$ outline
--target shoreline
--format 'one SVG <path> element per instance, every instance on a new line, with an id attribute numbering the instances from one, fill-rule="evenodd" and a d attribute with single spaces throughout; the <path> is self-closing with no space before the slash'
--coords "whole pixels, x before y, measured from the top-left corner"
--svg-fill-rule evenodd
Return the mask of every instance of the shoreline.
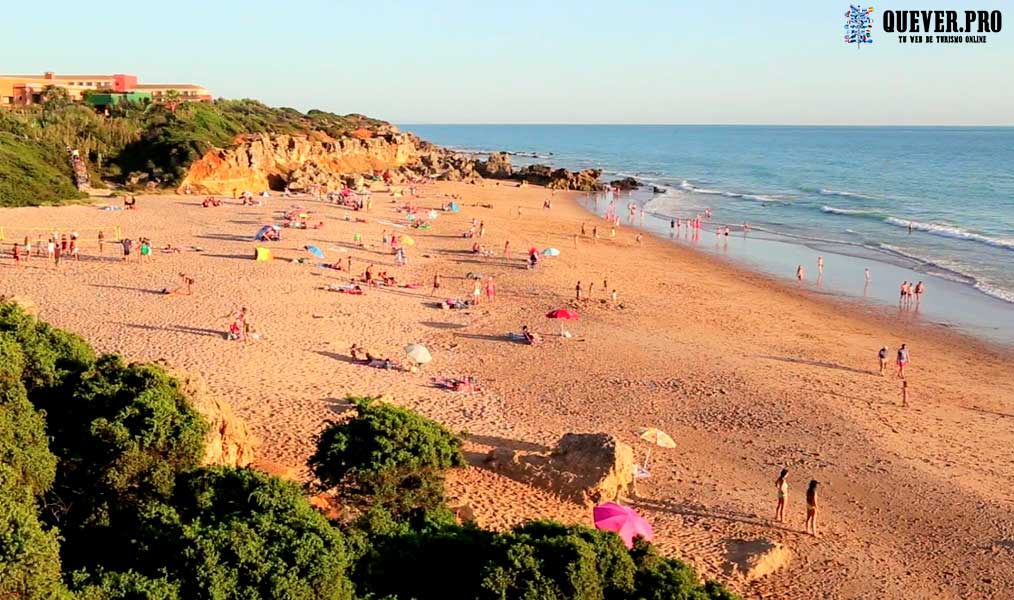
<path id="1" fill-rule="evenodd" d="M 646 212 L 635 224 L 621 218 L 621 226 L 642 231 L 656 239 L 689 249 L 745 273 L 761 276 L 789 289 L 799 291 L 800 287 L 791 275 L 800 255 L 808 252 L 810 261 L 804 264 L 809 276 L 803 288 L 805 292 L 821 297 L 841 301 L 855 310 L 865 313 L 873 312 L 885 320 L 904 319 L 948 335 L 958 335 L 999 352 L 1014 353 L 1014 326 L 1005 330 L 992 324 L 1003 324 L 1014 312 L 1014 305 L 981 291 L 970 282 L 954 280 L 931 273 L 926 273 L 877 258 L 868 258 L 838 251 L 835 243 L 825 243 L 826 250 L 819 249 L 821 242 L 813 241 L 813 246 L 780 234 L 759 230 L 760 235 L 734 230 L 730 237 L 716 236 L 714 224 L 704 222 L 698 239 L 692 239 L 685 224 L 674 238 L 666 234 L 669 226 L 667 216 Z M 933 292 L 923 306 L 915 305 L 902 310 L 897 301 L 897 286 L 889 284 L 886 290 L 883 284 L 886 272 L 899 281 L 903 279 L 913 282 L 924 278 Z M 830 269 L 822 284 L 814 282 L 813 272 L 817 270 L 813 263 L 817 256 L 823 256 L 829 264 L 837 257 L 838 263 L 852 268 L 852 279 L 848 284 L 833 276 Z M 605 211 L 597 211 L 596 194 L 582 194 L 576 201 L 591 216 L 602 218 Z M 623 192 L 611 196 L 617 204 L 633 201 L 641 211 L 646 204 L 643 198 Z M 874 291 L 857 283 L 863 279 L 862 267 L 872 266 Z M 655 226 L 646 225 L 644 216 L 655 221 Z M 771 255 L 758 259 L 757 254 L 765 255 L 764 249 Z M 783 268 L 773 268 L 780 262 Z"/>
<path id="2" fill-rule="evenodd" d="M 109 212 L 83 206 L 2 210 L 3 221 L 32 226 L 122 227 L 125 235 L 152 237 L 155 247 L 201 245 L 204 251 L 155 255 L 148 264 L 106 259 L 66 263 L 57 270 L 34 263 L 15 271 L 9 260 L 0 262 L 0 291 L 34 298 L 45 320 L 85 336 L 100 351 L 116 350 L 133 360 L 160 359 L 205 377 L 212 395 L 231 404 L 261 442 L 259 467 L 298 477 L 322 423 L 342 413 L 346 394 L 383 394 L 456 430 L 466 430 L 473 464 L 452 476 L 452 494 L 472 507 L 482 523 L 501 528 L 539 516 L 584 523 L 587 511 L 483 467 L 481 458 L 489 449 L 546 448 L 568 432 L 605 431 L 634 446 L 638 459 L 648 450 L 635 433 L 640 426 L 657 426 L 677 439 L 678 449 L 652 453 L 651 478 L 639 483 L 634 505 L 653 523 L 659 548 L 732 585 L 747 597 L 989 597 L 1014 577 L 1014 557 L 1004 541 L 1014 537 L 1014 472 L 1006 454 L 1014 439 L 1008 423 L 1014 412 L 1011 351 L 950 331 L 885 318 L 836 298 L 800 290 L 771 277 L 651 235 L 636 245 L 632 227 L 621 227 L 615 239 L 572 239 L 590 218 L 575 192 L 557 193 L 553 210 L 540 208 L 549 190 L 484 181 L 481 185 L 443 182 L 421 186 L 421 207 L 437 207 L 451 194 L 461 195 L 461 214 L 442 213 L 429 231 L 414 230 L 408 265 L 396 268 L 378 242 L 382 233 L 405 223 L 400 201 L 378 192 L 364 224 L 345 219 L 343 209 L 301 199 L 272 198 L 265 207 L 245 207 L 229 200 L 220 208 L 203 208 L 194 196 L 141 196 L 139 210 Z M 280 258 L 303 258 L 305 244 L 317 244 L 331 259 L 352 257 L 356 273 L 373 263 L 422 289 L 369 288 L 362 297 L 324 292 L 320 287 L 347 280 L 347 273 L 280 261 L 255 263 L 250 238 L 264 221 L 297 202 L 326 220 L 321 230 L 286 230 L 271 250 Z M 726 571 L 730 542 L 767 540 L 789 549 L 793 558 L 776 572 L 753 581 Z M 436 357 L 420 376 L 363 367 L 346 360 L 352 342 L 398 358 L 405 343 L 424 343 Z M 897 379 L 875 375 L 876 349 L 904 341 L 912 348 L 913 407 L 900 407 Z M 441 297 L 466 297 L 471 287 L 467 271 L 496 275 L 498 300 L 462 312 L 433 307 Z M 224 340 L 222 315 L 239 305 L 248 306 L 263 340 L 245 345 Z M 802 490 L 808 477 L 822 481 L 822 539 L 802 534 Z M 772 482 L 782 465 L 791 468 L 792 487 L 788 524 L 771 523 Z M 429 376 L 477 376 L 482 394 L 450 394 L 429 385 Z M 544 313 L 564 306 L 581 312 L 571 340 L 560 340 Z M 471 241 L 460 236 L 474 217 L 485 222 L 492 257 L 470 254 Z M 518 257 L 530 246 L 559 248 L 562 254 L 530 272 Z M 154 292 L 171 284 L 182 270 L 197 278 L 193 297 L 167 297 Z M 546 335 L 541 348 L 517 344 L 505 336 L 526 323 Z M 591 300 L 574 301 L 575 281 L 597 283 Z M 431 296 L 429 283 L 437 272 L 444 278 L 441 295 Z M 610 303 L 599 284 L 606 278 L 620 299 Z M 509 239 L 516 258 L 507 262 L 499 251 Z"/>

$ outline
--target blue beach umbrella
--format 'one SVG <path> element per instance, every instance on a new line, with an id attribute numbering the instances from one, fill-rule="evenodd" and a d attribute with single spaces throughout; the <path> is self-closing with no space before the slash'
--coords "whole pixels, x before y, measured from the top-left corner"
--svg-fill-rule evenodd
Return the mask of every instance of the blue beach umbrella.
<path id="1" fill-rule="evenodd" d="M 323 259 L 325 258 L 323 251 L 316 246 L 312 245 L 309 245 L 304 247 L 307 252 L 318 258 Z"/>
<path id="2" fill-rule="evenodd" d="M 541 254 L 547 257 L 556 257 L 560 255 L 560 251 L 555 248 L 548 248 L 543 250 Z"/>

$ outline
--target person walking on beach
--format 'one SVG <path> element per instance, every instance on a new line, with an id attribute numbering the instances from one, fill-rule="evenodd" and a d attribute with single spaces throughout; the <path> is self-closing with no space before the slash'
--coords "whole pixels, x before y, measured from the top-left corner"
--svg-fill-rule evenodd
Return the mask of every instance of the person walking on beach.
<path id="1" fill-rule="evenodd" d="M 816 490 L 819 483 L 815 480 L 811 480 L 806 493 L 806 532 L 816 537 L 818 536 L 817 529 L 817 503 Z"/>
<path id="2" fill-rule="evenodd" d="M 800 263 L 797 267 L 796 274 L 797 280 L 801 282 L 804 281 L 805 277 L 805 271 L 802 265 Z"/>
<path id="3" fill-rule="evenodd" d="M 902 343 L 897 352 L 897 365 L 898 367 L 897 378 L 905 379 L 905 368 L 909 361 L 909 352 L 905 343 Z"/>
<path id="4" fill-rule="evenodd" d="M 879 375 L 883 377 L 884 376 L 887 365 L 888 348 L 884 346 L 878 351 L 879 365 Z"/>
<path id="5" fill-rule="evenodd" d="M 129 261 L 130 257 L 133 247 L 133 240 L 129 238 L 125 238 L 121 240 L 123 259 L 125 261 Z"/>
<path id="6" fill-rule="evenodd" d="M 98 243 L 99 251 L 100 255 L 104 253 L 104 248 L 105 236 L 104 231 L 99 230 L 98 235 Z"/>
<path id="7" fill-rule="evenodd" d="M 909 407 L 908 399 L 909 395 L 908 387 L 908 383 L 907 379 L 903 380 L 901 389 L 902 401 L 902 407 Z"/>
<path id="8" fill-rule="evenodd" d="M 787 500 L 789 485 L 787 481 L 787 477 L 788 469 L 783 468 L 779 476 L 775 482 L 777 497 L 775 520 L 780 523 L 784 523 L 784 512 Z"/>
<path id="9" fill-rule="evenodd" d="M 578 281 L 575 287 L 576 296 L 576 300 L 581 301 L 582 287 L 581 281 Z"/>
<path id="10" fill-rule="evenodd" d="M 593 225 L 593 239 L 598 239 L 598 228 L 596 224 L 594 227 Z"/>

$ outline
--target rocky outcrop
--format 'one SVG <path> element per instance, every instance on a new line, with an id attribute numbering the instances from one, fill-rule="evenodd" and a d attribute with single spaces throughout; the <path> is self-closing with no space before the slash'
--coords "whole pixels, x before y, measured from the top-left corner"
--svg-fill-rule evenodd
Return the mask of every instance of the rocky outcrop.
<path id="1" fill-rule="evenodd" d="M 194 194 L 230 194 L 234 192 L 276 190 L 306 191 L 316 187 L 335 191 L 345 186 L 359 187 L 364 176 L 382 171 L 394 183 L 427 178 L 449 181 L 479 182 L 481 178 L 517 180 L 561 190 L 596 191 L 605 189 L 599 180 L 602 171 L 592 169 L 576 172 L 539 165 L 531 165 L 519 170 L 512 167 L 510 155 L 504 152 L 493 153 L 485 160 L 439 147 L 391 127 L 375 131 L 362 129 L 337 139 L 320 132 L 298 135 L 280 135 L 258 134 L 239 137 L 229 148 L 211 150 L 191 165 L 177 190 Z"/>
<path id="2" fill-rule="evenodd" d="M 626 177 L 621 179 L 610 181 L 608 185 L 621 191 L 630 191 L 639 189 L 641 185 L 637 180 L 631 177 Z"/>
<path id="3" fill-rule="evenodd" d="M 513 479 L 551 491 L 564 498 L 587 505 L 620 498 L 627 495 L 632 491 L 634 479 L 634 453 L 630 446 L 619 441 L 616 437 L 603 433 L 568 433 L 562 437 L 550 453 L 528 452 L 499 448 L 490 451 L 486 458 L 486 466 Z"/>
<path id="4" fill-rule="evenodd" d="M 356 176 L 377 171 L 395 171 L 417 159 L 418 138 L 410 134 L 389 132 L 371 136 L 348 136 L 336 139 L 321 132 L 314 132 L 307 135 L 278 135 L 260 134 L 241 137 L 234 146 L 224 149 L 213 149 L 192 164 L 179 187 L 198 194 L 230 194 L 233 190 L 257 192 L 268 190 L 282 190 L 287 186 L 298 191 L 317 185 L 337 190 Z"/>
<path id="5" fill-rule="evenodd" d="M 490 155 L 486 161 L 478 163 L 478 170 L 482 177 L 494 179 L 508 179 L 512 177 L 513 171 L 510 156 L 505 152 L 498 152 Z"/>
<path id="6" fill-rule="evenodd" d="M 516 171 L 513 178 L 533 184 L 542 185 L 551 189 L 582 191 L 586 192 L 601 191 L 604 187 L 600 180 L 601 170 L 595 169 L 587 169 L 576 172 L 561 168 L 557 169 L 544 165 L 530 165 Z"/>
<path id="7" fill-rule="evenodd" d="M 250 434 L 244 421 L 237 417 L 230 406 L 220 401 L 208 392 L 205 381 L 199 376 L 179 370 L 166 368 L 180 381 L 182 391 L 190 400 L 196 410 L 203 416 L 210 428 L 205 440 L 204 465 L 220 465 L 234 467 L 246 467 L 254 461 L 254 450 L 257 444 L 256 439 Z"/>

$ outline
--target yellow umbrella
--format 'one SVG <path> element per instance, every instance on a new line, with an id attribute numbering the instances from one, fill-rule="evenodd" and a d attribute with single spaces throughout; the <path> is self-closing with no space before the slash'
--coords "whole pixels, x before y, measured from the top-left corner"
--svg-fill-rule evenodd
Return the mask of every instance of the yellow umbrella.
<path id="1" fill-rule="evenodd" d="M 663 448 L 673 449 L 676 448 L 676 443 L 668 434 L 656 428 L 645 428 L 640 431 L 639 437 L 641 439 Z"/>
<path id="2" fill-rule="evenodd" d="M 400 243 L 406 246 L 412 246 L 415 244 L 415 240 L 411 237 L 406 235 L 400 236 Z"/>

